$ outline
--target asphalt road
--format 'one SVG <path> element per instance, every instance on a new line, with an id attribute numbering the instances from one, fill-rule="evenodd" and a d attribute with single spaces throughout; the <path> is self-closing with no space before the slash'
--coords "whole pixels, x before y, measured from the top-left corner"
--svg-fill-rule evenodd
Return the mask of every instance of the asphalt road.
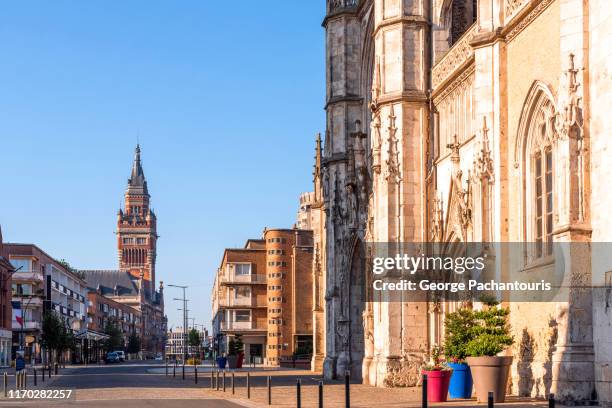
<path id="1" fill-rule="evenodd" d="M 162 362 L 150 362 L 127 362 L 119 364 L 105 365 L 93 365 L 86 367 L 74 367 L 61 370 L 61 375 L 53 378 L 50 387 L 48 378 L 45 385 L 50 389 L 69 389 L 75 392 L 76 397 L 68 401 L 23 401 L 19 402 L 0 400 L 0 407 L 12 407 L 67 406 L 96 408 L 109 407 L 144 408 L 208 407 L 231 408 L 240 406 L 227 401 L 203 397 L 197 392 L 206 385 L 202 382 L 197 385 L 191 380 L 182 381 L 178 369 L 176 378 L 167 378 L 164 373 L 151 372 L 152 369 L 164 367 Z"/>

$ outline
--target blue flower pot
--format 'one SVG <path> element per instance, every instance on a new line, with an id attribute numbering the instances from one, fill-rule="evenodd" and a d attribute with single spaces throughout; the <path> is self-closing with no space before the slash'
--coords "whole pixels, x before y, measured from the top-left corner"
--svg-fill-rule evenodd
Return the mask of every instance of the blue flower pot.
<path id="1" fill-rule="evenodd" d="M 217 357 L 216 361 L 219 369 L 225 369 L 227 362 L 227 358 L 223 357 Z"/>
<path id="2" fill-rule="evenodd" d="M 471 398 L 472 394 L 473 382 L 471 372 L 468 364 L 464 363 L 449 363 L 449 365 L 453 370 L 453 372 L 450 380 L 449 393 L 451 398 L 463 398 L 461 399 Z"/>

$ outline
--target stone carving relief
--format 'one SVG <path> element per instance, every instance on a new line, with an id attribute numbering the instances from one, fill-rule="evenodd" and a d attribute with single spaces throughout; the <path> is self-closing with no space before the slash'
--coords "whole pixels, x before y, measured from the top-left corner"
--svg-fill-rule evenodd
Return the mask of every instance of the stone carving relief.
<path id="1" fill-rule="evenodd" d="M 527 3 L 527 0 L 506 0 L 505 3 L 505 11 L 506 17 L 509 17 L 522 6 Z"/>
<path id="2" fill-rule="evenodd" d="M 432 69 L 432 84 L 434 91 L 444 82 L 453 75 L 458 72 L 459 68 L 464 66 L 468 61 L 472 59 L 474 55 L 474 51 L 470 43 L 477 28 L 475 23 L 450 49 Z"/>
<path id="3" fill-rule="evenodd" d="M 460 167 L 460 156 L 459 151 L 460 145 L 457 141 L 456 135 L 453 143 L 446 145 L 451 151 L 452 172 L 451 173 L 451 184 L 449 202 L 449 209 L 447 222 L 452 230 L 453 229 L 461 240 L 465 241 L 467 237 L 467 230 L 471 224 L 472 218 L 471 184 L 469 174 L 467 180 L 467 187 L 463 188 L 463 173 Z"/>

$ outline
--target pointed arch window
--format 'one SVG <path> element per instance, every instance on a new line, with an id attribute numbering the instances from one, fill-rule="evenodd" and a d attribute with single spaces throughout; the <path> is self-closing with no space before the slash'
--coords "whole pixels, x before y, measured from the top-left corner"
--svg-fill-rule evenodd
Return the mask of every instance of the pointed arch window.
<path id="1" fill-rule="evenodd" d="M 555 131 L 554 120 L 556 111 L 554 106 L 552 94 L 545 85 L 537 82 L 532 87 L 524 105 L 519 126 L 519 136 L 517 140 L 523 147 L 517 146 L 517 152 L 522 151 L 522 160 L 517 157 L 517 164 L 522 162 L 524 193 L 523 206 L 524 212 L 523 220 L 525 241 L 534 244 L 527 254 L 527 263 L 552 255 L 553 245 L 554 211 L 555 207 L 554 196 L 554 157 L 553 140 L 555 140 Z"/>

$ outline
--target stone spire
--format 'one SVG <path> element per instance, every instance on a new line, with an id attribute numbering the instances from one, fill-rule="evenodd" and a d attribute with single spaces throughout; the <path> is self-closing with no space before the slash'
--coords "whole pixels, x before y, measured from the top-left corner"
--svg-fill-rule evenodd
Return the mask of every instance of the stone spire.
<path id="1" fill-rule="evenodd" d="M 322 203 L 323 199 L 321 174 L 322 168 L 321 169 L 322 161 L 322 145 L 321 136 L 319 132 L 316 139 L 315 156 L 315 163 L 313 171 L 313 177 L 315 198 L 315 203 Z"/>
<path id="2" fill-rule="evenodd" d="M 145 178 L 143 169 L 142 168 L 140 155 L 141 151 L 138 143 L 135 150 L 135 156 L 130 178 L 129 177 L 128 184 L 128 192 L 130 193 L 148 195 L 147 183 Z"/>

